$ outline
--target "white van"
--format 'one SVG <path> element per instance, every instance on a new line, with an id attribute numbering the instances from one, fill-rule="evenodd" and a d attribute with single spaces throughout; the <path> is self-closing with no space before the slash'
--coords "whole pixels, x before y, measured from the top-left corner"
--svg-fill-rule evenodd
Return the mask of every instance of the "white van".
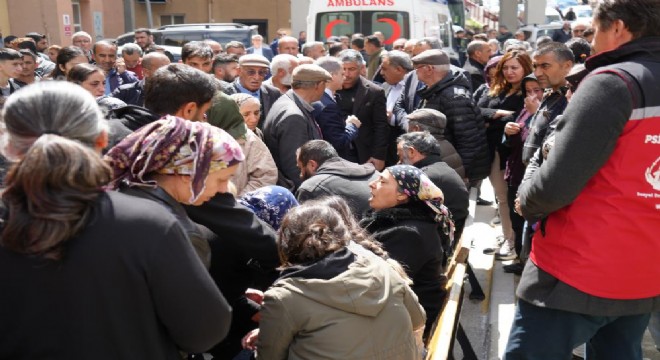
<path id="1" fill-rule="evenodd" d="M 385 45 L 389 45 L 399 38 L 420 38 L 434 36 L 442 40 L 446 51 L 452 52 L 452 27 L 450 10 L 446 0 L 311 0 L 307 20 L 307 38 L 325 42 L 328 37 L 347 35 L 358 33 L 369 35 L 377 31 L 382 32 L 386 38 Z"/>

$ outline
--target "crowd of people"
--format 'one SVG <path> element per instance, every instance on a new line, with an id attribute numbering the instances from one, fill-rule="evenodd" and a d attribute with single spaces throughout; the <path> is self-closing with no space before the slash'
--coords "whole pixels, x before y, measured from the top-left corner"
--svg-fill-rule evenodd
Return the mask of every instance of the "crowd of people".
<path id="1" fill-rule="evenodd" d="M 381 33 L 329 37 L 326 43 L 289 36 L 282 28 L 269 47 L 260 34 L 252 37 L 252 48 L 238 42 L 192 41 L 183 45 L 180 64 L 154 43 L 149 29 L 136 29 L 135 42 L 121 47 L 107 40 L 94 42 L 85 31 L 72 35 L 72 46 L 49 45 L 45 36 L 31 32 L 23 38 L 9 37 L 0 52 L 0 105 L 2 109 L 2 196 L 0 220 L 0 358 L 114 358 L 202 359 L 205 353 L 219 359 L 419 359 L 444 302 L 445 268 L 468 219 L 468 193 L 488 178 L 494 190 L 503 234 L 486 251 L 499 260 L 515 260 L 503 270 L 520 275 L 516 314 L 506 350 L 505 359 L 565 359 L 582 343 L 599 359 L 641 359 L 641 338 L 653 313 L 652 330 L 658 331 L 660 308 L 659 226 L 660 170 L 658 98 L 660 83 L 660 2 L 653 0 L 606 0 L 595 10 L 592 32 L 580 23 L 531 45 L 502 26 L 499 32 L 456 33 L 459 58 L 450 58 L 439 38 L 399 39 L 388 45 Z"/>

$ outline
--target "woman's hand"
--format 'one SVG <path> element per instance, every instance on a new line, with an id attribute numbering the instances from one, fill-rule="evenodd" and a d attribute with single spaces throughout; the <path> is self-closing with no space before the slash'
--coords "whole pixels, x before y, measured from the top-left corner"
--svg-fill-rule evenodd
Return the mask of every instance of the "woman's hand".
<path id="1" fill-rule="evenodd" d="M 521 209 L 520 200 L 519 196 L 518 198 L 517 196 L 516 199 L 514 201 L 514 206 L 515 212 L 521 216 L 523 216 Z"/>
<path id="2" fill-rule="evenodd" d="M 258 289 L 248 288 L 245 293 L 246 298 L 253 301 L 258 304 L 262 306 L 264 295 L 264 293 Z"/>
<path id="3" fill-rule="evenodd" d="M 498 109 L 492 118 L 497 119 L 508 116 L 512 115 L 515 113 L 512 111 Z"/>
<path id="4" fill-rule="evenodd" d="M 540 105 L 540 101 L 535 94 L 531 94 L 524 99 L 524 106 L 528 113 L 534 114 L 538 109 Z"/>
<path id="5" fill-rule="evenodd" d="M 241 343 L 243 348 L 245 349 L 252 350 L 256 350 L 256 344 L 258 340 L 259 333 L 259 329 L 258 328 L 251 331 L 242 338 Z"/>
<path id="6" fill-rule="evenodd" d="M 507 122 L 505 126 L 504 131 L 507 136 L 515 135 L 516 134 L 520 133 L 521 129 L 521 128 L 520 124 L 513 122 Z"/>

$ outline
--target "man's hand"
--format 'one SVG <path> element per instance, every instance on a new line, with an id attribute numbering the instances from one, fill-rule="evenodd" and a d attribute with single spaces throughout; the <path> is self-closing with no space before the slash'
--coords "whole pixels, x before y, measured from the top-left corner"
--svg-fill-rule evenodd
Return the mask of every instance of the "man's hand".
<path id="1" fill-rule="evenodd" d="M 123 58 L 118 58 L 116 61 L 115 67 L 119 75 L 123 74 L 126 70 L 126 67 L 125 62 Z"/>
<path id="2" fill-rule="evenodd" d="M 259 334 L 259 330 L 258 328 L 251 331 L 243 337 L 241 343 L 243 348 L 245 349 L 252 350 L 256 350 L 256 345 L 258 338 Z"/>
<path id="3" fill-rule="evenodd" d="M 356 116 L 352 115 L 349 115 L 346 120 L 346 124 L 352 124 L 356 126 L 358 128 L 360 128 L 361 124 L 361 122 Z"/>
<path id="4" fill-rule="evenodd" d="M 376 170 L 381 171 L 384 169 L 385 165 L 385 164 L 384 160 L 382 160 L 376 159 L 372 157 L 366 162 L 373 164 L 376 169 Z"/>
<path id="5" fill-rule="evenodd" d="M 505 134 L 509 136 L 514 135 L 520 133 L 521 129 L 521 128 L 520 124 L 513 122 L 507 122 L 504 129 Z"/>

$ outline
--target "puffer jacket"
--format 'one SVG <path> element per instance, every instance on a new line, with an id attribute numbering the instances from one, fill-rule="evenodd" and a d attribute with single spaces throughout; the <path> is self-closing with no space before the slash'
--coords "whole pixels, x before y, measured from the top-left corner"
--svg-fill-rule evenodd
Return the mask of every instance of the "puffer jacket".
<path id="1" fill-rule="evenodd" d="M 454 145 L 463 162 L 466 174 L 470 181 L 484 179 L 490 172 L 490 163 L 488 159 L 488 152 L 486 141 L 485 126 L 479 112 L 472 99 L 470 81 L 462 69 L 452 67 L 451 72 L 443 79 L 434 85 L 425 87 L 418 92 L 422 99 L 421 108 L 431 108 L 442 112 L 447 118 L 447 126 L 444 133 L 447 140 Z"/>
<path id="2" fill-rule="evenodd" d="M 257 347 L 259 360 L 283 359 L 296 360 L 306 359 L 383 360 L 414 360 L 420 358 L 413 332 L 424 325 L 425 315 L 414 293 L 398 273 L 383 259 L 365 254 L 357 255 L 348 248 L 344 248 L 311 264 L 299 265 L 286 269 L 280 279 L 266 292 L 261 312 L 260 331 Z"/>

